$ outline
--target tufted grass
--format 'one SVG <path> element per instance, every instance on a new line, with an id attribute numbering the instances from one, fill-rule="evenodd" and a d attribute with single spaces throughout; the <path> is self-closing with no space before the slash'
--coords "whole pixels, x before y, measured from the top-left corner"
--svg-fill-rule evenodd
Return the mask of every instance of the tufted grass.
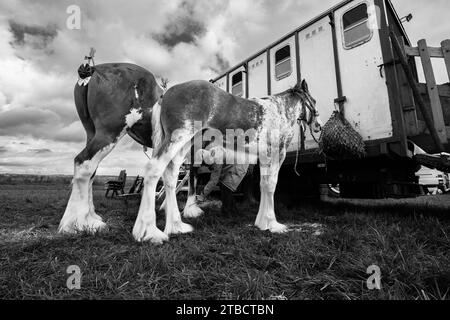
<path id="1" fill-rule="evenodd" d="M 450 299 L 450 199 L 449 195 L 405 202 L 389 200 L 370 205 L 366 202 L 336 201 L 332 203 L 310 203 L 294 208 L 287 208 L 280 204 L 277 209 L 279 221 L 302 226 L 297 231 L 282 235 L 274 235 L 256 230 L 252 226 L 258 207 L 242 207 L 242 217 L 238 220 L 221 217 L 220 212 L 213 208 L 200 219 L 188 221 L 197 229 L 193 234 L 171 237 L 170 242 L 160 246 L 135 243 L 131 234 L 139 203 L 131 201 L 127 207 L 121 200 L 105 200 L 101 188 L 95 191 L 96 208 L 110 226 L 109 231 L 96 235 L 60 236 L 56 231 L 70 192 L 66 185 L 0 185 L 0 299 L 336 299 L 420 299 Z M 382 289 L 373 291 L 366 289 L 366 268 L 375 264 L 382 269 Z M 82 272 L 81 290 L 70 291 L 66 286 L 66 268 L 71 265 L 78 265 Z M 164 220 L 163 215 L 159 215 L 158 226 L 163 230 Z M 316 229 L 311 223 L 322 225 Z"/>

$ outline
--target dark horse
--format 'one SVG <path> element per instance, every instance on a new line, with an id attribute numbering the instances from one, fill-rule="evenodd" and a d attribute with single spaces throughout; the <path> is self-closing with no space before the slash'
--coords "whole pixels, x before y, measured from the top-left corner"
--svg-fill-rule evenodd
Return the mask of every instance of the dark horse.
<path id="1" fill-rule="evenodd" d="M 75 158 L 73 183 L 72 192 L 63 217 L 60 223 L 59 232 L 69 232 L 86 231 L 95 232 L 101 230 L 105 225 L 101 217 L 96 214 L 92 194 L 92 184 L 95 173 L 101 161 L 109 154 L 124 135 L 128 134 L 141 145 L 153 148 L 152 137 L 152 113 L 153 107 L 160 98 L 163 92 L 150 72 L 138 66 L 130 64 L 103 64 L 95 67 L 95 71 L 87 86 L 83 82 L 76 84 L 74 94 L 77 111 L 86 132 L 87 140 L 85 149 Z"/>
<path id="2" fill-rule="evenodd" d="M 300 120 L 309 126 L 315 132 L 319 132 L 321 128 L 318 112 L 315 107 L 316 102 L 311 96 L 305 81 L 280 94 L 263 99 L 243 99 L 230 94 L 205 81 L 193 81 L 172 87 L 164 96 L 161 103 L 156 104 L 153 110 L 153 120 L 152 124 L 154 149 L 153 157 L 146 167 L 144 191 L 137 219 L 133 231 L 133 235 L 137 241 L 150 241 L 154 243 L 162 243 L 171 234 L 192 232 L 193 228 L 189 225 L 182 222 L 176 199 L 175 191 L 180 167 L 199 136 L 201 141 L 200 146 L 202 149 L 204 137 L 210 131 L 215 131 L 213 135 L 218 147 L 226 152 L 235 153 L 235 136 L 230 149 L 228 142 L 226 148 L 220 136 L 228 135 L 229 130 L 244 132 L 246 161 L 253 157 L 259 158 L 261 173 L 261 202 L 255 224 L 259 229 L 279 233 L 286 231 L 286 227 L 276 221 L 274 207 L 274 194 L 277 183 L 279 170 L 285 158 L 287 149 L 294 136 L 296 122 Z M 157 183 L 162 176 L 166 192 L 166 225 L 164 233 L 157 228 L 155 213 L 155 194 Z"/>

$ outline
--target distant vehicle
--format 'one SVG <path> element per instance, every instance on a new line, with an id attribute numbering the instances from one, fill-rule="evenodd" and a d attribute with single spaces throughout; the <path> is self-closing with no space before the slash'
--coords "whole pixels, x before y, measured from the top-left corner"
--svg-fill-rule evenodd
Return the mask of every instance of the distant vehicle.
<path id="1" fill-rule="evenodd" d="M 438 190 L 441 190 L 444 194 L 450 190 L 450 180 L 448 174 L 439 171 L 434 169 L 430 169 L 426 167 L 422 167 L 416 174 L 419 179 L 419 184 L 427 187 L 430 193 L 434 193 Z"/>
<path id="2" fill-rule="evenodd" d="M 444 193 L 450 191 L 450 179 L 449 175 L 445 173 L 435 169 L 431 169 L 424 166 L 422 166 L 420 170 L 416 174 L 416 176 L 419 180 L 419 184 L 427 187 L 430 193 L 434 193 L 440 190 Z M 414 145 L 414 154 L 425 154 L 426 152 L 422 149 L 416 145 Z"/>

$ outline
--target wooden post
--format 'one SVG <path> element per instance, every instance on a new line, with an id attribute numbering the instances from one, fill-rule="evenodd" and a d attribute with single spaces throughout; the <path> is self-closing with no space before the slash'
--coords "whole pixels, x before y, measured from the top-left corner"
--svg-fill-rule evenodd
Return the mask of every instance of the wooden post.
<path id="1" fill-rule="evenodd" d="M 446 40 L 441 43 L 441 45 L 445 62 L 449 80 L 450 83 L 450 40 Z"/>
<path id="2" fill-rule="evenodd" d="M 435 127 L 441 143 L 443 144 L 447 143 L 447 137 L 445 124 L 443 112 L 438 89 L 436 82 L 430 55 L 427 44 L 426 40 L 423 39 L 418 42 L 419 51 L 427 84 L 428 92 L 430 99 L 431 108 L 434 125 Z"/>
<path id="3" fill-rule="evenodd" d="M 432 117 L 429 114 L 422 97 L 417 83 L 406 59 L 401 48 L 401 46 L 393 30 L 390 31 L 390 36 L 394 49 L 399 57 L 400 62 L 402 65 L 406 75 L 406 77 L 413 91 L 414 97 L 422 113 L 428 129 L 436 146 L 441 153 L 445 150 L 434 125 Z"/>
<path id="4" fill-rule="evenodd" d="M 401 66 L 398 66 L 399 82 L 400 87 L 401 85 L 401 98 L 403 105 L 403 110 L 407 135 L 414 136 L 418 134 L 418 121 L 417 114 L 414 102 L 412 88 L 409 86 L 406 74 L 401 68 Z M 401 45 L 402 56 L 409 61 L 405 51 L 405 41 L 402 35 L 401 37 L 396 37 Z"/>

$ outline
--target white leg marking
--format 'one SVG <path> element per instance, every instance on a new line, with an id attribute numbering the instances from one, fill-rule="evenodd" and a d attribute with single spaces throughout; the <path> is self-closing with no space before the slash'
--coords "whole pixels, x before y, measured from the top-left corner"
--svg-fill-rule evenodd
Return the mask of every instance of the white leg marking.
<path id="1" fill-rule="evenodd" d="M 58 233 L 76 233 L 82 231 L 93 233 L 100 231 L 107 226 L 95 212 L 95 208 L 93 202 L 91 177 L 97 169 L 101 161 L 112 151 L 116 144 L 125 134 L 125 129 L 115 142 L 107 146 L 98 152 L 92 159 L 79 164 L 75 164 L 72 191 L 64 214 L 59 226 Z"/>
<path id="2" fill-rule="evenodd" d="M 150 241 L 156 244 L 161 244 L 168 239 L 168 235 L 160 231 L 156 225 L 155 202 L 156 187 L 158 181 L 165 171 L 168 165 L 182 150 L 184 146 L 188 144 L 192 137 L 188 132 L 179 132 L 178 137 L 172 137 L 173 141 L 168 147 L 166 152 L 159 157 L 151 159 L 148 164 L 145 176 L 145 185 L 138 216 L 133 231 L 133 236 L 138 241 Z M 166 190 L 167 208 L 167 212 L 169 212 L 168 219 L 173 219 L 168 221 L 170 224 L 176 217 L 173 210 L 173 192 Z M 189 150 L 183 150 L 184 154 Z"/>
<path id="3" fill-rule="evenodd" d="M 264 231 L 269 230 L 273 233 L 284 233 L 288 231 L 288 228 L 284 225 L 277 222 L 274 207 L 274 195 L 278 179 L 278 175 L 279 169 L 284 159 L 282 160 L 279 165 L 269 165 L 266 171 L 268 175 L 262 175 L 260 184 L 261 188 L 261 200 L 258 214 L 256 219 L 255 224 L 259 229 Z"/>
<path id="4" fill-rule="evenodd" d="M 150 241 L 155 244 L 162 244 L 163 242 L 168 240 L 168 236 L 158 229 L 156 225 L 155 203 L 156 189 L 157 183 L 164 169 L 163 164 L 157 159 L 151 159 L 147 164 L 144 182 L 144 188 L 141 202 L 138 215 L 133 230 L 133 236 L 138 242 Z"/>
<path id="5" fill-rule="evenodd" d="M 196 200 L 196 196 L 194 195 L 190 195 L 187 200 L 186 205 L 183 212 L 183 216 L 187 218 L 197 218 L 204 214 L 204 211 L 197 205 Z"/>
<path id="6" fill-rule="evenodd" d="M 86 231 L 92 233 L 102 230 L 106 226 L 98 215 L 96 215 L 93 207 L 92 196 L 90 193 L 90 179 L 96 168 L 95 162 L 87 161 L 80 165 L 75 165 L 75 170 L 74 174 L 72 192 L 63 217 L 60 223 L 59 230 L 60 233 L 76 233 L 80 231 Z"/>
<path id="7" fill-rule="evenodd" d="M 183 157 L 177 156 L 169 165 L 166 170 L 164 174 L 164 183 L 166 191 L 166 226 L 164 231 L 167 235 L 174 234 L 181 234 L 188 233 L 193 231 L 193 227 L 190 225 L 182 222 L 180 212 L 178 206 L 176 195 L 176 187 L 178 179 L 179 169 L 183 161 Z"/>

